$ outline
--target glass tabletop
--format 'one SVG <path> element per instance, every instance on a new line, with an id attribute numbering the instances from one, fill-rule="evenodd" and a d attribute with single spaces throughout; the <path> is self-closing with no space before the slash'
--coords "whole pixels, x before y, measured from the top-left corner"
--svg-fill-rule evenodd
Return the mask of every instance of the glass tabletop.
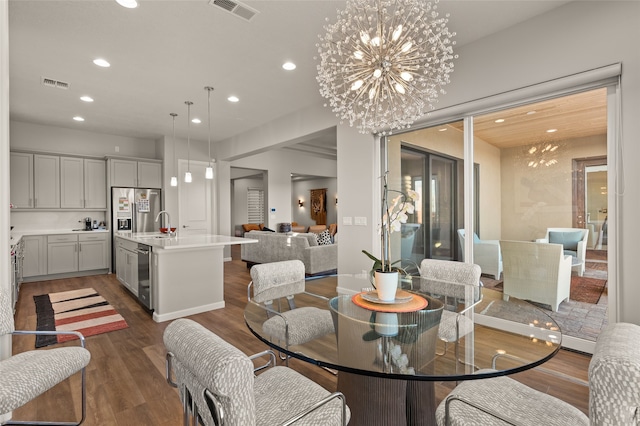
<path id="1" fill-rule="evenodd" d="M 271 347 L 307 362 L 355 374 L 396 379 L 433 381 L 474 379 L 515 373 L 542 364 L 555 355 L 560 348 L 562 336 L 558 325 L 545 312 L 531 304 L 514 298 L 504 301 L 502 293 L 474 286 L 417 277 L 402 281 L 401 287 L 413 300 L 426 299 L 426 306 L 409 312 L 402 312 L 413 309 L 404 297 L 392 305 L 372 302 L 361 297 L 371 291 L 368 276 L 334 275 L 306 281 L 306 291 L 322 297 L 301 294 L 295 296 L 296 307 L 316 307 L 330 312 L 335 331 L 297 345 L 290 345 L 269 335 L 262 326 L 267 319 L 266 310 L 255 302 L 248 302 L 245 311 L 245 320 L 252 333 Z M 365 291 L 358 294 L 336 294 L 337 288 L 359 288 Z"/>

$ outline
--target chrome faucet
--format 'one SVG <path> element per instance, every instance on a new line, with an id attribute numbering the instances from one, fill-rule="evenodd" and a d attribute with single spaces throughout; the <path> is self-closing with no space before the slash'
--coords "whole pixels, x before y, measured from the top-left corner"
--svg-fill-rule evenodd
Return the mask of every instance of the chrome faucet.
<path id="1" fill-rule="evenodd" d="M 158 213 L 156 217 L 155 222 L 158 222 L 162 214 L 165 214 L 167 219 L 166 220 L 167 234 L 170 236 L 175 235 L 175 231 L 172 231 L 171 224 L 170 216 L 168 212 L 163 210 Z"/>

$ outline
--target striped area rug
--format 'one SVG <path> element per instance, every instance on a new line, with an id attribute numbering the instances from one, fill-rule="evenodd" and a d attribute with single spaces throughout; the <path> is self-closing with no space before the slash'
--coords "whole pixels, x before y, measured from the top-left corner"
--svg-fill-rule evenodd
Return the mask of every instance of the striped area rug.
<path id="1" fill-rule="evenodd" d="M 37 322 L 36 330 L 41 331 L 78 331 L 85 337 L 127 328 L 127 324 L 123 317 L 101 296 L 92 288 L 82 289 L 34 296 L 34 301 L 36 306 Z M 73 335 L 37 335 L 35 347 L 38 348 L 78 338 Z"/>

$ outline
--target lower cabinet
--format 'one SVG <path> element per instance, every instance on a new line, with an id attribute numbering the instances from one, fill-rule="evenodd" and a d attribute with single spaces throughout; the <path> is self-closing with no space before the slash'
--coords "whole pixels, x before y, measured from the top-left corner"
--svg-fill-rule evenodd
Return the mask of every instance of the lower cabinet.
<path id="1" fill-rule="evenodd" d="M 47 237 L 47 274 L 57 274 L 104 269 L 108 268 L 108 252 L 107 233 L 86 234 L 73 234 L 51 235 Z"/>
<path id="2" fill-rule="evenodd" d="M 135 250 L 137 249 L 137 244 L 123 239 L 117 238 L 116 243 L 116 276 L 121 283 L 134 294 L 138 296 L 138 263 L 137 258 L 138 254 Z"/>
<path id="3" fill-rule="evenodd" d="M 40 236 L 22 236 L 24 254 L 22 268 L 23 278 L 46 275 L 47 273 L 47 236 L 42 235 Z"/>

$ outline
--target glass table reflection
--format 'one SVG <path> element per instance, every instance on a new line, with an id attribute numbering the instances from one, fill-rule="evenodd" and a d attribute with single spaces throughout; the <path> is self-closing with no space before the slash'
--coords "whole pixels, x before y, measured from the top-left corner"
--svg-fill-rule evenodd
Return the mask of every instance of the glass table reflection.
<path id="1" fill-rule="evenodd" d="M 511 374 L 532 368 L 545 362 L 555 355 L 560 348 L 562 337 L 559 327 L 545 312 L 530 304 L 512 297 L 506 302 L 500 292 L 479 287 L 417 277 L 402 282 L 402 289 L 427 300 L 427 307 L 411 312 L 382 312 L 374 307 L 365 308 L 354 303 L 354 294 L 336 294 L 336 288 L 365 288 L 370 286 L 367 276 L 337 275 L 307 280 L 306 291 L 324 296 L 326 301 L 307 295 L 296 295 L 296 306 L 315 306 L 330 310 L 336 331 L 298 346 L 286 346 L 285 342 L 273 339 L 262 330 L 262 323 L 266 320 L 265 311 L 250 301 L 245 310 L 245 321 L 254 335 L 271 347 L 298 359 L 338 371 L 338 390 L 344 392 L 353 414 L 351 424 L 432 424 L 435 409 L 433 381 L 462 381 Z M 457 342 L 446 344 L 439 335 L 446 316 L 450 322 L 452 316 L 456 322 L 465 322 L 466 328 Z M 479 369 L 493 369 L 491 373 L 477 374 Z M 394 306 L 402 310 L 402 303 Z"/>

